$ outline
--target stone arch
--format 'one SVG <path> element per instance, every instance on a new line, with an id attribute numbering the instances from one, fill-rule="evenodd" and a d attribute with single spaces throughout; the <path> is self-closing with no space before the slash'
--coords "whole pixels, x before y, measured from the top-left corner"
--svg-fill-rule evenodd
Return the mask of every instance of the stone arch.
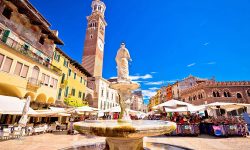
<path id="1" fill-rule="evenodd" d="M 88 103 L 91 107 L 93 104 L 93 96 L 91 94 L 87 94 L 85 99 Z"/>
<path id="2" fill-rule="evenodd" d="M 53 104 L 55 101 L 53 97 L 49 97 L 48 102 L 49 104 Z"/>
<path id="3" fill-rule="evenodd" d="M 245 92 L 247 92 L 247 96 L 250 97 L 250 89 L 249 89 Z"/>
<path id="4" fill-rule="evenodd" d="M 241 93 L 237 93 L 236 96 L 238 98 L 243 98 Z"/>
<path id="5" fill-rule="evenodd" d="M 221 97 L 221 91 L 217 89 L 213 89 L 212 91 L 214 91 L 212 93 L 213 97 Z"/>
<path id="6" fill-rule="evenodd" d="M 29 95 L 31 97 L 31 101 L 34 101 L 35 99 L 35 94 L 31 92 L 27 92 L 24 97 L 25 98 L 27 98 Z"/>
<path id="7" fill-rule="evenodd" d="M 40 94 L 36 97 L 36 102 L 42 103 L 46 103 L 47 101 L 46 95 L 42 93 Z"/>
<path id="8" fill-rule="evenodd" d="M 22 98 L 22 94 L 19 89 L 18 90 L 15 86 L 3 83 L 0 83 L 0 95 L 10 96 L 15 97 Z"/>

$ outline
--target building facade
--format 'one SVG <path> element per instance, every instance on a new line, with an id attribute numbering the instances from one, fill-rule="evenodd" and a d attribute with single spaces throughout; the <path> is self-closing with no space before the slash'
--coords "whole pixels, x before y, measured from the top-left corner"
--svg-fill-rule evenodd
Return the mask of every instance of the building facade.
<path id="1" fill-rule="evenodd" d="M 197 105 L 206 104 L 216 102 L 222 102 L 243 103 L 250 103 L 250 82 L 241 81 L 229 82 L 206 81 L 198 84 L 197 85 L 187 89 L 181 91 L 181 98 L 183 101 L 191 103 Z"/>
<path id="2" fill-rule="evenodd" d="M 62 74 L 59 79 L 59 83 L 60 85 L 58 89 L 57 95 L 57 99 L 59 103 L 64 103 L 71 106 L 82 106 L 87 104 L 85 100 L 86 100 L 87 82 L 87 77 L 91 76 L 78 62 L 73 60 L 59 48 L 56 48 L 55 52 L 54 53 L 52 64 L 62 70 Z"/>
<path id="3" fill-rule="evenodd" d="M 144 104 L 143 99 L 142 91 L 134 91 L 132 95 L 131 102 L 132 102 L 130 106 L 131 111 L 132 110 L 139 111 L 143 111 L 144 108 L 143 105 Z"/>
<path id="4" fill-rule="evenodd" d="M 91 106 L 94 107 L 99 108 L 97 109 L 103 110 L 110 109 L 110 108 L 118 106 L 118 95 L 116 90 L 112 89 L 109 87 L 110 83 L 109 81 L 101 77 L 91 77 L 93 78 L 89 78 L 88 81 L 89 87 L 94 91 L 93 100 L 92 100 L 93 102 Z"/>
<path id="5" fill-rule="evenodd" d="M 0 75 L 0 95 L 15 96 L 13 97 L 25 98 L 31 95 L 32 103 L 43 104 L 55 104 L 57 93 L 57 89 L 59 85 L 59 79 L 62 73 L 61 70 L 52 64 L 53 53 L 57 44 L 64 44 L 58 37 L 58 33 L 50 29 L 50 25 L 46 20 L 27 0 L 20 1 L 8 0 L 10 1 L 2 0 L 0 3 Z M 36 105 L 35 109 L 39 109 L 39 105 Z"/>
<path id="6" fill-rule="evenodd" d="M 173 99 L 181 100 L 179 99 L 181 99 L 180 92 L 184 90 L 192 87 L 197 85 L 198 84 L 202 82 L 208 81 L 208 79 L 205 79 L 199 78 L 191 75 L 189 76 L 188 77 L 183 79 L 183 80 L 178 81 L 172 85 L 172 95 Z M 212 78 L 211 80 L 213 80 Z"/>

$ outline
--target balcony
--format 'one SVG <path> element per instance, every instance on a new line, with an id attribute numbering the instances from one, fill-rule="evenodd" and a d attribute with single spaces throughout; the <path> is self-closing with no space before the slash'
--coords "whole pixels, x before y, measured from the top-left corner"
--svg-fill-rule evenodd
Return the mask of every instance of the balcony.
<path id="1" fill-rule="evenodd" d="M 38 92 L 37 91 L 41 86 L 41 84 L 39 80 L 38 79 L 30 78 L 28 80 L 26 89 L 34 92 Z"/>
<path id="2" fill-rule="evenodd" d="M 60 69 L 55 66 L 54 66 L 46 60 L 45 60 L 40 56 L 30 50 L 29 49 L 27 46 L 21 44 L 13 39 L 9 37 L 5 37 L 5 41 L 7 42 L 2 42 L 4 41 L 0 40 L 0 43 L 6 45 L 11 48 L 23 55 L 42 65 L 47 69 L 56 73 L 59 75 L 63 74 L 62 73 L 61 69 Z"/>

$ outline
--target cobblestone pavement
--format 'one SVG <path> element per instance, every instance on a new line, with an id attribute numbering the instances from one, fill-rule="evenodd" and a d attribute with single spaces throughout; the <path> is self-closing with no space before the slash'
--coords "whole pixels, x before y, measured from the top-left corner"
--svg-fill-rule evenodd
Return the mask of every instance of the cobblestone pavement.
<path id="1" fill-rule="evenodd" d="M 12 140 L 4 141 L 0 142 L 0 149 L 3 150 L 55 150 L 69 148 L 69 147 L 82 145 L 95 143 L 96 142 L 100 143 L 105 141 L 105 138 L 101 137 L 95 137 L 79 135 L 68 135 L 60 133 L 56 133 L 52 134 L 45 134 L 33 136 L 26 137 L 16 140 Z M 144 138 L 144 142 L 162 143 L 180 146 L 197 150 L 217 150 L 215 149 L 222 150 L 250 150 L 250 138 L 240 138 L 242 137 L 236 138 L 217 138 L 208 136 L 192 137 L 170 137 L 162 136 L 160 137 L 148 137 Z"/>

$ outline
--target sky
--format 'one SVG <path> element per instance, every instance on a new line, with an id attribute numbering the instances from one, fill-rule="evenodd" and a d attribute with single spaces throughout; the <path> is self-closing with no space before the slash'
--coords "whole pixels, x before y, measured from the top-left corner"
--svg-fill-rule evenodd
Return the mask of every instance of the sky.
<path id="1" fill-rule="evenodd" d="M 203 78 L 214 78 L 219 81 L 235 81 L 250 80 L 250 0 L 166 0 L 104 0 L 107 8 L 105 14 L 105 18 L 108 24 L 106 31 L 103 74 L 104 78 L 108 78 L 116 76 L 116 68 L 115 57 L 121 42 L 125 42 L 133 61 L 130 67 L 130 74 L 133 80 L 140 83 L 144 95 L 144 99 L 147 104 L 149 98 L 155 94 L 155 90 L 164 85 L 171 84 L 188 76 L 191 74 Z M 80 63 L 82 56 L 87 23 L 86 16 L 91 14 L 91 0 L 29 0 L 52 25 L 51 28 L 59 31 L 59 37 L 64 41 L 65 45 L 61 47 L 65 52 Z"/>

